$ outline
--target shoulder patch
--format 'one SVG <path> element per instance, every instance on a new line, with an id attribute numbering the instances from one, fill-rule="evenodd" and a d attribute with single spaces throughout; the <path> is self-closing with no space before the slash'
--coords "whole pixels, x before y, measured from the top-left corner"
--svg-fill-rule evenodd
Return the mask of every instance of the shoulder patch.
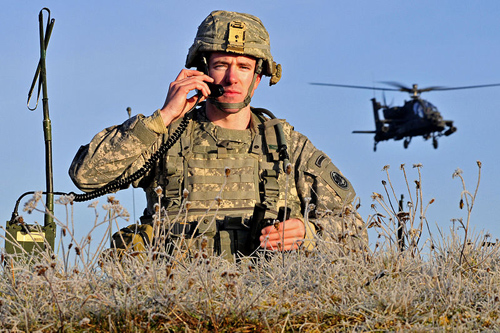
<path id="1" fill-rule="evenodd" d="M 347 180 L 341 175 L 337 172 L 335 171 L 331 171 L 330 174 L 330 176 L 335 183 L 340 187 L 344 189 L 347 189 L 349 186 Z"/>
<path id="2" fill-rule="evenodd" d="M 307 163 L 307 172 L 317 177 L 320 179 L 331 188 L 345 201 L 351 201 L 355 197 L 355 193 L 349 181 L 343 176 L 338 168 L 333 164 L 328 156 L 321 151 L 317 150 L 312 154 Z"/>
<path id="3" fill-rule="evenodd" d="M 326 156 L 322 154 L 320 155 L 316 158 L 315 165 L 319 168 L 321 168 L 324 161 L 325 161 L 326 157 Z"/>

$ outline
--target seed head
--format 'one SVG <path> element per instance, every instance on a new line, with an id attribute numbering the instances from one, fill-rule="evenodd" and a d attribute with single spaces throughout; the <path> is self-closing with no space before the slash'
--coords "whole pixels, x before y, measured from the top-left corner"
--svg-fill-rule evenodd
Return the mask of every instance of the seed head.
<path id="1" fill-rule="evenodd" d="M 225 167 L 225 175 L 227 178 L 230 174 L 231 170 L 229 167 Z"/>
<path id="2" fill-rule="evenodd" d="M 201 248 L 202 250 L 206 250 L 206 249 L 208 245 L 208 238 L 205 236 L 204 235 L 201 241 Z"/>
<path id="3" fill-rule="evenodd" d="M 36 266 L 35 267 L 35 271 L 38 276 L 43 276 L 41 275 L 45 276 L 46 270 L 47 272 L 48 267 L 43 265 L 38 265 Z"/>
<path id="4" fill-rule="evenodd" d="M 75 195 L 62 195 L 57 199 L 56 198 L 55 203 L 58 204 L 62 205 L 66 205 L 70 204 L 71 205 L 73 204 L 74 196 Z"/>
<path id="5" fill-rule="evenodd" d="M 279 230 L 279 224 L 280 224 L 279 220 L 275 220 L 273 225 L 276 230 Z"/>
<path id="6" fill-rule="evenodd" d="M 115 197 L 113 196 L 108 196 L 107 198 L 107 202 L 111 204 L 115 204 L 119 201 L 115 200 Z"/>
<path id="7" fill-rule="evenodd" d="M 99 201 L 95 201 L 91 203 L 88 205 L 88 208 L 96 208 Z"/>
<path id="8" fill-rule="evenodd" d="M 458 167 L 452 175 L 452 178 L 458 177 L 464 172 L 459 168 Z"/>
<path id="9" fill-rule="evenodd" d="M 157 186 L 154 190 L 158 196 L 161 196 L 163 191 L 161 187 L 162 186 Z"/>
<path id="10" fill-rule="evenodd" d="M 183 198 L 186 199 L 188 197 L 189 193 L 189 191 L 185 188 L 183 191 Z"/>

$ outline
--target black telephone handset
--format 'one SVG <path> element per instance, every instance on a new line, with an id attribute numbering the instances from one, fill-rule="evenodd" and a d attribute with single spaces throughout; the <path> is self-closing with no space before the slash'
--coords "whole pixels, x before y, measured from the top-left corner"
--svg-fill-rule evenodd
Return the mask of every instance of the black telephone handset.
<path id="1" fill-rule="evenodd" d="M 208 82 L 205 82 L 208 86 L 211 92 L 209 96 L 211 98 L 216 98 L 222 96 L 224 93 L 224 89 L 222 85 L 220 85 Z M 200 62 L 198 65 L 198 70 L 202 72 L 207 75 L 208 75 L 208 65 L 207 60 L 205 56 L 200 57 Z"/>
<path id="2" fill-rule="evenodd" d="M 216 98 L 222 96 L 224 93 L 224 89 L 222 85 L 220 85 L 208 82 L 205 82 L 208 86 L 211 92 L 209 96 L 209 97 L 214 98 Z"/>

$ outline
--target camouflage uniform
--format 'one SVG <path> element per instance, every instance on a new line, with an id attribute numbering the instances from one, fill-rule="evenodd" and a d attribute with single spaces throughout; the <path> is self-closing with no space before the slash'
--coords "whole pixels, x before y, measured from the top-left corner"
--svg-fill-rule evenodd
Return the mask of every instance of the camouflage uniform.
<path id="1" fill-rule="evenodd" d="M 290 218 L 302 219 L 306 228 L 305 238 L 313 240 L 317 231 L 328 230 L 322 234 L 341 242 L 349 235 L 367 240 L 364 223 L 351 206 L 355 193 L 351 185 L 324 153 L 316 149 L 305 136 L 295 131 L 286 121 L 266 118 L 258 109 L 252 109 L 251 126 L 246 130 L 230 130 L 215 125 L 208 120 L 203 105 L 176 143 L 148 174 L 134 182 L 132 186 L 145 188 L 148 205 L 144 216 L 149 217 L 156 213 L 154 205 L 159 202 L 166 213 L 165 221 L 171 234 L 209 235 L 211 240 L 210 246 L 217 251 L 250 253 L 246 242 L 250 220 L 256 203 L 263 203 L 268 207 L 265 218 L 276 219 L 280 207 L 290 208 Z M 159 110 L 149 117 L 139 115 L 128 120 L 121 125 L 108 128 L 97 134 L 89 144 L 80 148 L 70 168 L 70 176 L 82 191 L 95 190 L 119 177 L 129 176 L 142 167 L 176 129 L 180 120 L 165 128 Z M 206 54 L 210 52 L 226 52 L 254 57 L 257 61 L 254 79 L 259 75 L 271 76 L 270 84 L 276 84 L 281 76 L 281 66 L 274 62 L 270 53 L 269 36 L 259 19 L 247 14 L 219 11 L 211 13 L 199 27 L 197 36 L 186 60 L 186 68 L 195 66 L 206 73 Z M 250 103 L 250 88 L 243 103 L 223 104 L 212 98 L 208 100 L 219 108 L 242 109 Z M 284 159 L 277 138 L 283 136 L 288 149 L 289 159 Z M 157 186 L 162 188 L 162 200 L 158 199 Z"/>
<path id="2" fill-rule="evenodd" d="M 162 186 L 164 198 L 161 205 L 167 210 L 171 222 L 182 208 L 185 187 L 188 191 L 186 200 L 189 204 L 187 222 L 194 223 L 204 221 L 210 223 L 215 214 L 220 227 L 228 217 L 242 217 L 241 229 L 248 225 L 255 203 L 263 201 L 269 208 L 267 218 L 276 218 L 278 207 L 291 207 L 290 217 L 308 221 L 305 228 L 312 232 L 329 229 L 328 236 L 340 241 L 348 235 L 366 239 L 366 230 L 362 221 L 356 213 L 352 213 L 351 203 L 355 195 L 351 185 L 323 152 L 315 148 L 305 136 L 296 131 L 285 121 L 281 119 L 290 157 L 291 175 L 285 174 L 286 167 L 276 156 L 275 144 L 266 139 L 265 127 L 261 118 L 253 114 L 251 128 L 245 131 L 227 130 L 213 124 L 206 118 L 202 107 L 196 117 L 177 143 L 148 175 L 133 183 L 133 187 L 141 187 L 145 190 L 148 204 L 144 214 L 149 217 L 155 213 L 154 205 L 159 202 L 155 188 Z M 128 176 L 139 169 L 168 137 L 178 123 L 171 124 L 163 133 L 155 132 L 161 119 L 158 111 L 148 118 L 138 114 L 121 125 L 110 127 L 97 134 L 89 144 L 81 147 L 74 159 L 70 169 L 70 177 L 82 191 L 93 191 L 120 176 Z M 213 150 L 207 160 L 195 158 L 196 154 L 203 151 L 203 146 Z M 260 185 L 273 179 L 277 181 L 277 196 L 267 193 L 276 189 Z M 249 155 L 249 159 L 241 159 L 243 164 L 228 162 L 235 159 L 235 150 L 240 156 Z M 224 153 L 230 157 L 221 164 L 216 162 L 224 159 Z M 165 175 L 171 175 L 175 180 L 171 182 Z M 202 184 L 197 184 L 195 180 L 203 178 Z M 188 153 L 181 153 L 180 149 L 187 149 Z M 255 163 L 244 163 L 254 159 Z M 313 204 L 315 209 L 305 206 Z M 303 216 L 307 208 L 308 217 Z M 182 146 L 190 140 L 189 146 Z M 203 164 L 213 166 L 203 168 Z M 215 229 L 218 224 L 211 224 Z M 314 237 L 311 232 L 307 237 Z M 211 177 L 216 180 L 207 181 Z"/>

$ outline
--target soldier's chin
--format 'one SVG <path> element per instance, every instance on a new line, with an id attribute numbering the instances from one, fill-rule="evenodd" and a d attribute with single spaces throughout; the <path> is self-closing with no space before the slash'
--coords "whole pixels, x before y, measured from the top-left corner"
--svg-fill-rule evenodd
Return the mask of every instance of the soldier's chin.
<path id="1" fill-rule="evenodd" d="M 221 108 L 221 112 L 222 111 L 229 114 L 235 114 L 241 111 L 243 109 L 231 109 Z"/>

